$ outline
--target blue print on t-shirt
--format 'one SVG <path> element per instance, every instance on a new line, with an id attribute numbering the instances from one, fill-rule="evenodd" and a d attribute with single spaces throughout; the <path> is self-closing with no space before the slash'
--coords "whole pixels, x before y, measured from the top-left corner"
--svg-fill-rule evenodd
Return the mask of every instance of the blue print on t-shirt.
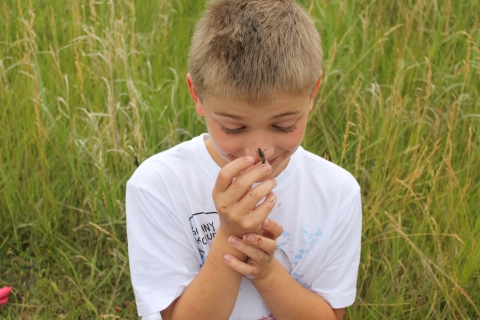
<path id="1" fill-rule="evenodd" d="M 292 269 L 291 275 L 296 281 L 304 286 L 304 287 L 309 288 L 310 284 L 302 280 L 309 281 L 306 279 L 302 279 L 304 276 L 300 273 L 296 272 L 296 268 L 303 259 L 307 256 L 309 252 L 315 244 L 320 238 L 324 233 L 318 228 L 315 230 L 309 230 L 307 226 L 301 230 L 301 235 L 295 239 L 291 239 L 291 234 L 287 231 L 283 231 L 281 242 L 277 243 L 277 248 L 279 249 L 283 247 L 288 251 L 290 259 L 292 259 L 291 263 Z M 292 242 L 296 240 L 298 245 L 293 245 Z"/>

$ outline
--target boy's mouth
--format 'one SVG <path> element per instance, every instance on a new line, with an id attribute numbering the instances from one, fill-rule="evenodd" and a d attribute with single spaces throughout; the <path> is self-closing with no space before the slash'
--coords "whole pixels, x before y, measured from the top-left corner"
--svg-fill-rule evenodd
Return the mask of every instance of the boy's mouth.
<path id="1" fill-rule="evenodd" d="M 267 158 L 266 162 L 267 160 L 269 164 L 272 165 L 273 165 L 274 161 L 275 162 L 277 158 L 276 158 L 269 160 Z M 255 164 L 261 163 L 262 161 L 261 159 L 259 162 L 258 160 Z"/>

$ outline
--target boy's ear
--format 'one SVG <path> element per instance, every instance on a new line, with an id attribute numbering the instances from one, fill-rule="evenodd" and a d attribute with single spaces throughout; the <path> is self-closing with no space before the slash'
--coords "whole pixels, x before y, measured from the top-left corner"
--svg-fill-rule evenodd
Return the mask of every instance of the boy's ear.
<path id="1" fill-rule="evenodd" d="M 189 90 L 190 95 L 194 102 L 196 107 L 196 111 L 199 116 L 204 116 L 204 110 L 202 105 L 201 100 L 196 89 L 193 84 L 192 80 L 191 79 L 190 73 L 187 73 L 186 78 L 187 83 Z"/>
<path id="2" fill-rule="evenodd" d="M 317 80 L 314 90 L 312 94 L 309 109 L 309 113 L 312 110 L 313 106 L 313 102 L 318 92 L 322 78 L 323 74 L 323 71 L 321 71 L 318 79 Z"/>

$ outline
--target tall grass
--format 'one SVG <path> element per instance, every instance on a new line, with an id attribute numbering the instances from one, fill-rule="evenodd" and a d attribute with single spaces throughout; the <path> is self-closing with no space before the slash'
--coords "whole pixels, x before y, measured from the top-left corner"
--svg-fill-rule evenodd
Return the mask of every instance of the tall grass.
<path id="1" fill-rule="evenodd" d="M 1 319 L 48 319 L 135 318 L 136 310 L 129 277 L 125 229 L 124 184 L 139 163 L 148 157 L 205 131 L 203 121 L 196 116 L 184 82 L 189 43 L 195 22 L 204 6 L 204 1 L 66 0 L 21 1 L 5 0 L 1 4 L 0 35 L 0 120 L 3 127 L 0 136 L 0 286 L 14 286 L 9 303 L 0 307 Z M 356 304 L 346 310 L 350 319 L 480 319 L 480 22 L 480 3 L 474 0 L 448 1 L 305 0 L 301 2 L 315 20 L 325 49 L 324 77 L 303 146 L 352 172 L 362 186 L 364 211 L 362 252 Z"/>

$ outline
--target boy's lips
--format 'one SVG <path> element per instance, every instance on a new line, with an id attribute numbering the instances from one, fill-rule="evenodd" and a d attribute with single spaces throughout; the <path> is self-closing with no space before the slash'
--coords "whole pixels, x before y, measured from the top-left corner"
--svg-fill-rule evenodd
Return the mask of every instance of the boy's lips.
<path id="1" fill-rule="evenodd" d="M 272 164 L 276 161 L 277 157 L 275 158 L 270 160 L 266 160 L 268 161 L 270 165 L 274 165 Z"/>
<path id="2" fill-rule="evenodd" d="M 276 161 L 277 157 L 275 158 L 274 158 L 270 160 L 266 159 L 270 165 L 274 165 L 272 164 Z M 260 160 L 256 162 L 254 163 L 256 164 L 263 162 Z"/>
<path id="3" fill-rule="evenodd" d="M 266 159 L 270 165 L 274 165 L 272 164 L 277 160 L 278 156 L 272 159 Z M 230 159 L 227 158 L 229 163 L 230 162 L 233 161 L 239 158 L 238 156 L 231 156 L 229 157 Z M 254 162 L 256 163 L 253 164 L 257 164 L 262 162 L 261 158 L 260 160 Z"/>

